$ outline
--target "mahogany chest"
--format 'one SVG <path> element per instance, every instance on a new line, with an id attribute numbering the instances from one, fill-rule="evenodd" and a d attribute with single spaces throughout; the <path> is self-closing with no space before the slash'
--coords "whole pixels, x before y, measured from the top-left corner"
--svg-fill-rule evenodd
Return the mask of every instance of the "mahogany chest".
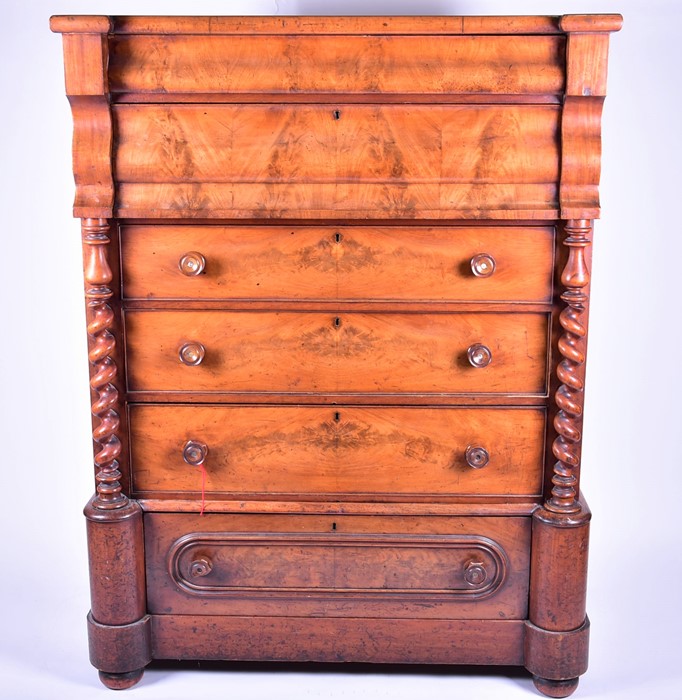
<path id="1" fill-rule="evenodd" d="M 96 492 L 87 507 L 92 603 L 88 619 L 91 661 L 111 689 L 133 686 L 151 659 L 200 659 L 523 665 L 551 698 L 570 695 L 587 666 L 588 627 L 585 602 L 589 512 L 579 490 L 592 221 L 599 216 L 600 131 L 609 33 L 621 28 L 619 15 L 560 17 L 52 17 L 52 30 L 63 33 L 67 94 L 73 111 L 74 215 L 81 219 L 91 379 Z"/>

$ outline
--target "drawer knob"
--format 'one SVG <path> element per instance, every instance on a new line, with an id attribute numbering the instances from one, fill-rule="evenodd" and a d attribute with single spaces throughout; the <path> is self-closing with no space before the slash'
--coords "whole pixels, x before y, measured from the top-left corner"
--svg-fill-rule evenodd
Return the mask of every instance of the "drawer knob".
<path id="1" fill-rule="evenodd" d="M 186 343 L 181 346 L 178 352 L 180 361 L 184 364 L 190 366 L 196 366 L 202 363 L 205 356 L 205 348 L 201 343 L 192 341 Z"/>
<path id="2" fill-rule="evenodd" d="M 487 578 L 487 573 L 483 563 L 475 561 L 469 561 L 464 568 L 464 579 L 466 583 L 472 586 L 479 586 L 485 582 Z"/>
<path id="3" fill-rule="evenodd" d="M 477 277 L 483 278 L 492 276 L 495 270 L 496 264 L 494 259 L 491 255 L 484 253 L 480 253 L 471 258 L 470 262 L 472 273 Z"/>
<path id="4" fill-rule="evenodd" d="M 492 360 L 492 354 L 490 349 L 487 346 L 477 343 L 470 346 L 467 351 L 467 356 L 471 365 L 476 368 L 483 368 L 489 365 Z"/>
<path id="5" fill-rule="evenodd" d="M 190 251 L 181 257 L 178 264 L 180 271 L 187 276 L 196 276 L 204 272 L 206 264 L 206 261 L 204 257 L 201 253 L 194 251 Z"/>
<path id="6" fill-rule="evenodd" d="M 195 440 L 188 440 L 183 447 L 183 458 L 186 463 L 191 466 L 199 466 L 203 464 L 206 459 L 208 453 L 208 449 L 207 445 Z"/>
<path id="7" fill-rule="evenodd" d="M 192 561 L 189 568 L 191 577 L 194 578 L 202 577 L 208 575 L 211 571 L 213 567 L 212 561 L 207 557 L 203 556 Z"/>
<path id="8" fill-rule="evenodd" d="M 469 445 L 466 449 L 465 456 L 466 461 L 469 466 L 475 469 L 479 469 L 485 467 L 489 462 L 489 453 L 485 448 L 473 445 Z"/>

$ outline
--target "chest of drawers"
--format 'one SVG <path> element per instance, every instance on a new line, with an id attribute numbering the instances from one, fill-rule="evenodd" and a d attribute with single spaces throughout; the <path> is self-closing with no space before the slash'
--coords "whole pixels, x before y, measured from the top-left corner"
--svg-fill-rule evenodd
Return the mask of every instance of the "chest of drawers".
<path id="1" fill-rule="evenodd" d="M 52 18 L 52 30 L 63 33 L 67 92 L 74 116 L 75 217 L 81 218 L 91 379 L 96 493 L 86 508 L 91 570 L 90 656 L 107 687 L 133 686 L 151 659 L 199 659 L 525 665 L 545 695 L 570 695 L 587 666 L 586 567 L 589 512 L 579 492 L 580 457 L 592 222 L 599 214 L 600 127 L 609 33 L 621 27 L 619 15 L 557 17 L 235 18 L 61 16 Z"/>

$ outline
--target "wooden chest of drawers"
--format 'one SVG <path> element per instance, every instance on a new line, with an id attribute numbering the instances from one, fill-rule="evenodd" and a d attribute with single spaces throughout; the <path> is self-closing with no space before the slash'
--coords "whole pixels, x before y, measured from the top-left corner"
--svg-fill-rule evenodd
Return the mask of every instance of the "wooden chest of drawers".
<path id="1" fill-rule="evenodd" d="M 82 222 L 97 493 L 86 507 L 91 563 L 90 653 L 105 685 L 121 689 L 137 682 L 151 659 L 293 660 L 526 665 L 540 690 L 554 698 L 570 695 L 587 666 L 586 569 L 589 511 L 578 493 L 592 222 L 599 214 L 600 127 L 609 33 L 621 27 L 619 15 L 560 17 L 323 18 L 53 17 L 52 29 L 64 35 L 67 92 L 74 115 L 75 214 Z"/>

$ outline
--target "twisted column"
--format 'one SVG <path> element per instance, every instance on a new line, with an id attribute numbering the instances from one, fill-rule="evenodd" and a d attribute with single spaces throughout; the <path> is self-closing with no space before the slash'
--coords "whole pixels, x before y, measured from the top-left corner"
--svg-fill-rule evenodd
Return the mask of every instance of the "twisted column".
<path id="1" fill-rule="evenodd" d="M 95 396 L 92 406 L 92 413 L 98 421 L 93 430 L 93 438 L 97 446 L 95 457 L 97 493 L 92 506 L 101 509 L 123 508 L 129 501 L 121 491 L 119 464 L 117 460 L 121 451 L 121 444 L 118 435 L 120 420 L 116 410 L 119 396 L 114 384 L 117 374 L 117 368 L 112 356 L 116 345 L 114 336 L 111 331 L 114 323 L 113 310 L 108 303 L 113 295 L 111 288 L 112 273 L 107 258 L 107 246 L 110 242 L 108 221 L 104 219 L 82 219 L 87 330 L 88 336 L 89 360 L 93 368 L 90 384 Z"/>
<path id="2" fill-rule="evenodd" d="M 554 466 L 551 495 L 545 506 L 547 510 L 562 513 L 578 512 L 581 508 L 577 500 L 578 480 L 576 473 L 580 466 L 582 417 L 584 401 L 584 370 L 587 329 L 583 318 L 588 300 L 586 291 L 590 278 L 585 257 L 585 248 L 591 244 L 592 223 L 588 220 L 568 220 L 565 226 L 566 237 L 564 243 L 569 249 L 569 257 L 560 279 L 565 290 L 560 297 L 567 305 L 560 314 L 559 320 L 563 330 L 557 346 L 563 359 L 557 366 L 557 375 L 561 384 L 555 395 L 555 401 L 559 410 L 554 419 L 554 426 L 558 435 L 553 443 L 553 453 L 557 460 Z"/>

